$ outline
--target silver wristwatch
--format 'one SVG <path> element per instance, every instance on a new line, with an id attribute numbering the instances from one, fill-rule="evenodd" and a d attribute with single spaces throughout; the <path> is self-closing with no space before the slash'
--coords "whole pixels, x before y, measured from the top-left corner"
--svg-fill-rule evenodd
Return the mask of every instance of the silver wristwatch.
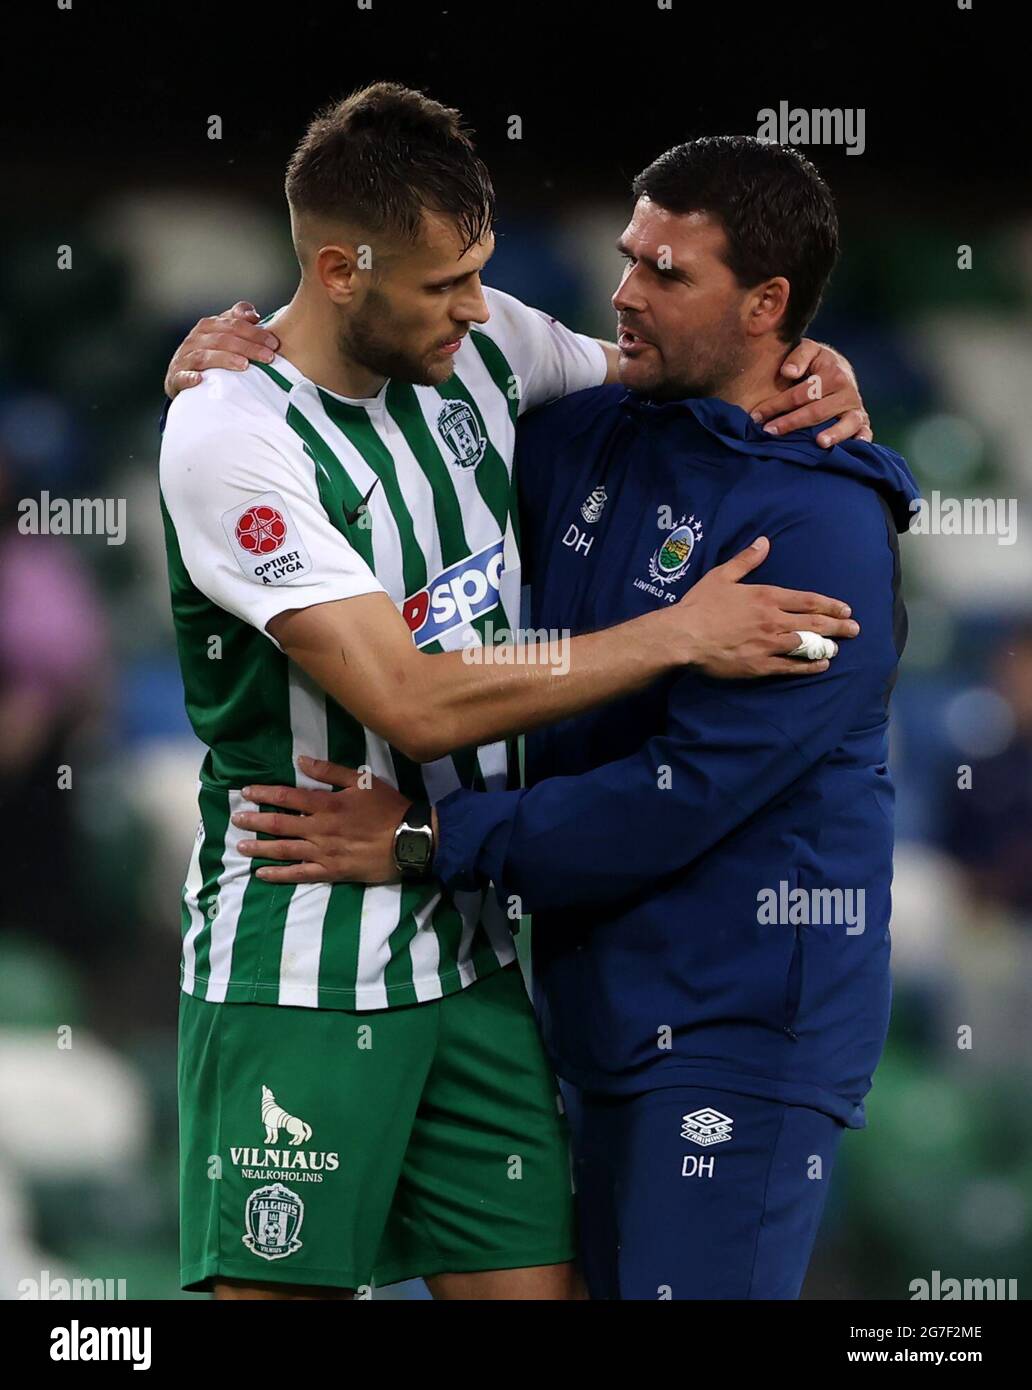
<path id="1" fill-rule="evenodd" d="M 395 864 L 403 882 L 420 882 L 429 879 L 434 853 L 434 838 L 432 826 L 432 811 L 429 801 L 419 801 L 413 803 L 404 814 L 394 834 L 393 848 Z"/>

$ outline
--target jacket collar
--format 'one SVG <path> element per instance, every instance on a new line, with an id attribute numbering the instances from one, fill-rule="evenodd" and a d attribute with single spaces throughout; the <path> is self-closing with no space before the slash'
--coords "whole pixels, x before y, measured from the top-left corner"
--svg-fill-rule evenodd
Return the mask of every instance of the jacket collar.
<path id="1" fill-rule="evenodd" d="M 741 407 L 716 398 L 684 398 L 671 401 L 658 402 L 628 389 L 619 402 L 620 406 L 630 414 L 643 419 L 667 419 L 680 414 L 692 414 L 704 428 L 721 437 L 754 438 L 758 435 L 766 439 L 761 429 Z"/>

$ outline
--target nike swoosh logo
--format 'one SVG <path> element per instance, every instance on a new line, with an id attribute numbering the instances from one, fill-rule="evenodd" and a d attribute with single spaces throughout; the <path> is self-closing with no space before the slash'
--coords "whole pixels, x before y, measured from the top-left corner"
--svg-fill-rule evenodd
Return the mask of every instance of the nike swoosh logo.
<path id="1" fill-rule="evenodd" d="M 370 497 L 380 479 L 376 478 L 365 496 L 352 513 L 345 506 L 343 509 L 344 518 L 347 525 L 353 525 L 357 523 L 361 515 L 366 508 Z"/>

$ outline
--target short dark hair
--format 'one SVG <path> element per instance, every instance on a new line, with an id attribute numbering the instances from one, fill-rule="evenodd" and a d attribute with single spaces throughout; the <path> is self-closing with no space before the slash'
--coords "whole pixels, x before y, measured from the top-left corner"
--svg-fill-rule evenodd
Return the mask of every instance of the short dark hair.
<path id="1" fill-rule="evenodd" d="M 794 346 L 815 315 L 839 253 L 838 220 L 830 190 L 814 166 L 795 149 L 745 136 L 703 137 L 674 147 L 660 156 L 636 177 L 632 186 L 636 199 L 645 195 L 672 213 L 706 212 L 720 221 L 727 238 L 726 262 L 744 289 L 775 276 L 784 276 L 790 283 L 790 298 L 778 336 Z"/>
<path id="2" fill-rule="evenodd" d="M 292 210 L 351 220 L 363 228 L 413 241 L 418 238 L 424 209 L 454 216 L 464 241 L 462 255 L 489 231 L 494 217 L 494 191 L 487 168 L 475 153 L 471 136 L 458 111 L 441 105 L 421 92 L 390 82 L 380 82 L 361 88 L 315 115 L 287 166 L 286 194 Z"/>

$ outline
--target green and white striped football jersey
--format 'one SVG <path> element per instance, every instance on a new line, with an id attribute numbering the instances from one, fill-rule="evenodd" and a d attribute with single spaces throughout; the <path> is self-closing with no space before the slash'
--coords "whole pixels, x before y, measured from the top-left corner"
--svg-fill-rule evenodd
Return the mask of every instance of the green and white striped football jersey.
<path id="1" fill-rule="evenodd" d="M 212 371 L 171 405 L 161 451 L 161 490 L 175 630 L 189 718 L 207 750 L 200 774 L 200 824 L 182 897 L 182 989 L 207 1000 L 364 1010 L 428 1001 L 460 989 L 515 959 L 511 924 L 492 893 L 449 892 L 436 885 L 286 885 L 264 882 L 236 845 L 249 835 L 229 819 L 246 806 L 240 789 L 252 782 L 315 786 L 295 766 L 299 753 L 365 767 L 415 799 L 438 800 L 457 787 L 498 790 L 518 784 L 514 742 L 465 749 L 426 765 L 416 765 L 340 707 L 287 658 L 264 628 L 276 613 L 383 590 L 402 611 L 422 651 L 456 650 L 519 624 L 519 535 L 512 470 L 515 422 L 523 410 L 603 381 L 606 361 L 599 345 L 499 291 L 484 290 L 491 319 L 462 340 L 451 379 L 436 388 L 389 381 L 373 399 L 348 400 L 316 386 L 283 358 L 239 372 Z"/>

